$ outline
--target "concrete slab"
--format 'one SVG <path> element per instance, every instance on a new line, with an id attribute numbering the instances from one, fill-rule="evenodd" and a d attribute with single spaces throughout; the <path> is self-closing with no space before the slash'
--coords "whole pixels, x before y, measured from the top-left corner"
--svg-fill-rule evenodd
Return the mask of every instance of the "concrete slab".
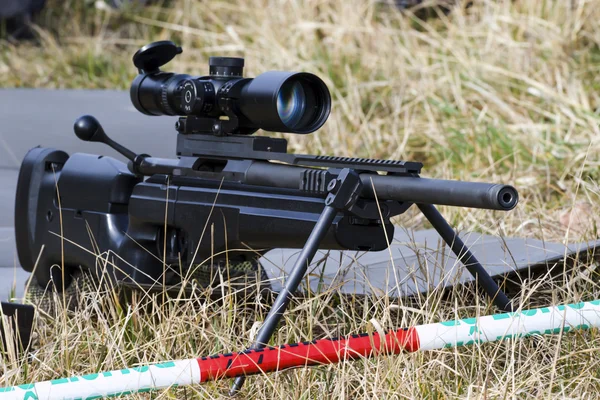
<path id="1" fill-rule="evenodd" d="M 23 158 L 29 149 L 36 146 L 51 147 L 63 150 L 70 154 L 80 152 L 109 156 L 125 160 L 121 155 L 107 146 L 96 143 L 87 143 L 80 140 L 74 135 L 73 126 L 77 118 L 86 114 L 94 115 L 111 138 L 138 153 L 145 153 L 158 157 L 174 157 L 176 144 L 176 132 L 174 127 L 177 117 L 159 117 L 147 116 L 137 111 L 130 102 L 129 93 L 124 91 L 92 90 L 10 89 L 0 89 L 0 168 L 19 168 Z"/>
<path id="2" fill-rule="evenodd" d="M 13 227 L 14 221 L 14 208 L 15 196 L 19 169 L 0 168 L 0 227 Z"/>
<path id="3" fill-rule="evenodd" d="M 328 251 L 318 251 L 310 270 L 308 280 L 312 291 L 320 291 L 335 289 L 343 293 L 386 295 L 394 297 L 401 297 L 449 287 L 456 284 L 470 282 L 474 279 L 465 267 L 457 259 L 448 246 L 444 244 L 435 230 L 408 231 L 398 226 L 390 249 L 378 252 Z M 555 265 L 561 269 L 560 261 L 595 248 L 600 245 L 600 241 L 585 243 L 576 243 L 566 246 L 559 243 L 549 243 L 534 239 L 514 238 L 504 238 L 474 233 L 464 233 L 460 236 L 491 277 L 505 276 L 514 272 L 527 277 L 531 268 L 546 264 L 551 268 Z M 298 249 L 277 249 L 270 252 L 265 256 L 262 262 L 269 276 L 274 277 L 272 285 L 275 290 L 280 289 L 285 277 L 289 274 L 300 253 Z"/>

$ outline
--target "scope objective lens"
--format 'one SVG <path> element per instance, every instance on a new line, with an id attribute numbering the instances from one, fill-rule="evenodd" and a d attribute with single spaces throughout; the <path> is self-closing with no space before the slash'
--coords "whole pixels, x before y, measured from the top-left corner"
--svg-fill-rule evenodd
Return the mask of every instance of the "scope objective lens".
<path id="1" fill-rule="evenodd" d="M 298 81 L 289 81 L 284 84 L 279 93 L 277 99 L 277 110 L 282 121 L 288 128 L 296 128 L 301 119 L 304 114 L 306 107 L 306 95 L 303 87 Z"/>

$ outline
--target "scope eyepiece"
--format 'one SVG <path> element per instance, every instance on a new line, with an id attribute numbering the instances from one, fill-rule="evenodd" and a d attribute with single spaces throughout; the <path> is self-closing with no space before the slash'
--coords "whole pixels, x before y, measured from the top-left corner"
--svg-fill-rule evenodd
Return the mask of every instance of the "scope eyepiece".
<path id="1" fill-rule="evenodd" d="M 173 48 L 180 49 L 170 42 L 157 42 L 161 45 L 148 45 L 138 51 L 134 57 L 134 63 L 138 68 L 140 73 L 132 83 L 130 91 L 131 101 L 138 111 L 148 115 L 192 116 L 217 120 L 224 118 L 233 122 L 228 125 L 229 133 L 252 132 L 258 129 L 273 131 L 304 134 L 313 132 L 321 127 L 329 117 L 331 106 L 330 92 L 324 82 L 315 75 L 304 72 L 269 71 L 254 78 L 243 78 L 244 59 L 229 57 L 210 57 L 208 76 L 193 76 L 160 71 L 159 67 L 182 51 L 175 52 Z M 144 69 L 139 65 L 153 67 Z"/>

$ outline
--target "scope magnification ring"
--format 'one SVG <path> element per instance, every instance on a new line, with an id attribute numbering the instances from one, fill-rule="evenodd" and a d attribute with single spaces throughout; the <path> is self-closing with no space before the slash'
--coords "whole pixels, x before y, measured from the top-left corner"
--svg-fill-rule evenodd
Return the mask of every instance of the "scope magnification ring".
<path id="1" fill-rule="evenodd" d="M 168 79 L 161 87 L 161 103 L 168 115 L 177 115 L 177 113 L 172 109 L 168 99 L 169 99 L 169 89 L 170 85 L 174 80 L 178 78 L 177 75 L 174 75 Z"/>

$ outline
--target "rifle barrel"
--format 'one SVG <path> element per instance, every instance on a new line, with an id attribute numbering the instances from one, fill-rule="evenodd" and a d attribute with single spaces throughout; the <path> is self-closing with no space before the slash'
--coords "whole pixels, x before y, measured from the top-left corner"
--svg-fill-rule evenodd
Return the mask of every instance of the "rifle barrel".
<path id="1" fill-rule="evenodd" d="M 392 200 L 420 204 L 429 204 L 508 211 L 514 208 L 518 201 L 518 191 L 510 185 L 450 180 L 431 179 L 412 176 L 390 175 L 381 175 L 370 173 L 362 173 L 361 178 L 363 185 L 362 197 L 375 199 Z M 256 162 L 248 169 L 246 177 L 248 184 L 283 188 L 300 189 L 303 174 L 308 168 L 262 162 Z"/>
<path id="2" fill-rule="evenodd" d="M 451 180 L 445 180 L 403 176 L 392 176 L 368 174 L 362 174 L 361 178 L 363 183 L 363 196 L 383 200 L 393 200 L 421 204 L 431 204 L 507 211 L 513 209 L 518 201 L 518 194 L 515 188 L 509 185 Z"/>

